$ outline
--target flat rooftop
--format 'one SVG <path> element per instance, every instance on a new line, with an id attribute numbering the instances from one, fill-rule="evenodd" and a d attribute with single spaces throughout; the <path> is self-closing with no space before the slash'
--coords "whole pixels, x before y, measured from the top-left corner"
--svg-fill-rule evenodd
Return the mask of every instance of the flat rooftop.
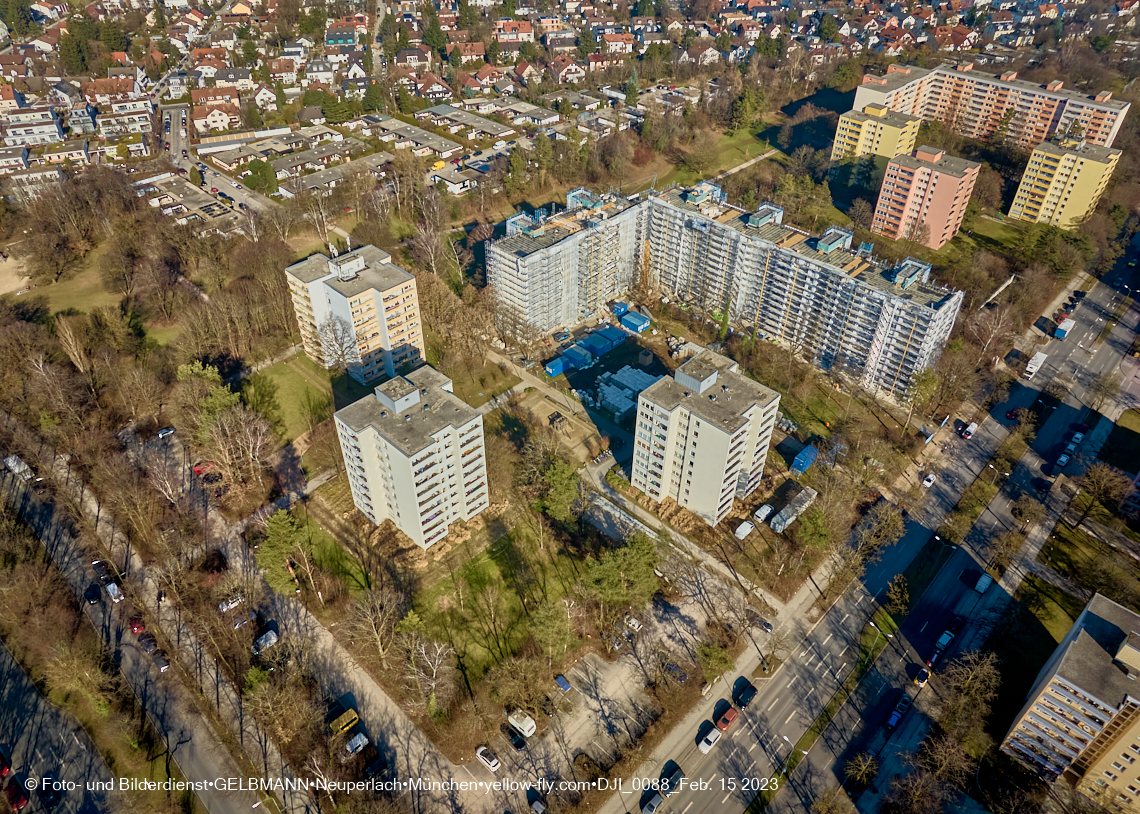
<path id="1" fill-rule="evenodd" d="M 741 428 L 747 421 L 744 414 L 756 405 L 766 406 L 780 399 L 775 391 L 733 370 L 737 363 L 712 351 L 706 350 L 684 363 L 677 370 L 702 381 L 715 371 L 717 377 L 715 383 L 703 393 L 699 393 L 669 377 L 662 378 L 642 392 L 644 396 L 668 412 L 682 406 L 700 418 L 730 434 Z"/>
<path id="2" fill-rule="evenodd" d="M 1126 695 L 1140 696 L 1137 684 L 1115 660 L 1115 655 L 1131 634 L 1140 630 L 1140 616 L 1098 593 L 1090 602 L 1083 615 L 1077 620 L 1082 623 L 1082 628 L 1064 653 L 1056 669 L 1056 675 L 1078 687 L 1088 694 L 1114 707 L 1122 703 Z"/>
<path id="3" fill-rule="evenodd" d="M 322 253 L 315 254 L 287 268 L 286 273 L 308 284 L 330 277 L 326 282 L 329 287 L 347 297 L 351 297 L 373 288 L 382 292 L 406 283 L 414 278 L 411 274 L 392 263 L 390 255 L 377 247 L 369 245 L 337 256 L 337 261 L 342 262 L 349 258 L 362 257 L 367 265 L 351 280 L 341 280 L 335 276 L 335 269 L 330 268 L 330 258 Z"/>
<path id="4" fill-rule="evenodd" d="M 913 154 L 903 154 L 891 159 L 890 163 L 914 170 L 929 168 L 935 169 L 940 173 L 959 178 L 964 177 L 973 170 L 980 168 L 980 164 L 966 159 L 950 155 L 943 151 L 932 147 L 922 146 Z M 925 156 L 939 156 L 934 160 L 930 160 Z"/>
<path id="5" fill-rule="evenodd" d="M 583 206 L 561 211 L 549 217 L 536 226 L 530 227 L 525 231 L 504 237 L 493 244 L 497 249 L 522 257 L 550 247 L 585 228 L 602 213 L 608 219 L 634 206 L 627 198 L 620 196 L 604 195 L 596 196 L 595 200 L 600 200 L 600 204 L 592 207 Z"/>
<path id="6" fill-rule="evenodd" d="M 744 219 L 751 213 L 728 204 L 691 203 L 683 198 L 684 188 L 672 188 L 662 193 L 650 194 L 648 200 L 658 200 L 683 211 L 699 214 L 722 225 L 736 230 L 753 239 L 780 246 L 846 277 L 895 297 L 907 300 L 921 306 L 936 308 L 955 292 L 945 287 L 919 281 L 915 282 L 905 290 L 895 284 L 893 273 L 895 267 L 888 268 L 872 262 L 871 258 L 862 258 L 853 250 L 840 248 L 827 252 L 817 250 L 817 240 L 807 232 L 772 221 L 758 227 L 749 225 Z"/>
<path id="7" fill-rule="evenodd" d="M 1084 159 L 1106 164 L 1110 162 L 1121 154 L 1121 150 L 1088 143 L 1083 141 L 1078 144 L 1058 143 L 1054 141 L 1047 141 L 1037 146 L 1035 150 L 1059 157 L 1070 155 L 1077 155 Z"/>
<path id="8" fill-rule="evenodd" d="M 436 435 L 450 427 L 460 427 L 479 417 L 479 412 L 445 389 L 451 385 L 450 379 L 429 366 L 424 365 L 403 377 L 394 378 L 376 388 L 394 401 L 420 390 L 418 397 L 407 409 L 397 412 L 384 403 L 373 393 L 338 411 L 335 416 L 357 433 L 371 428 L 406 455 L 412 456 L 431 445 Z"/>

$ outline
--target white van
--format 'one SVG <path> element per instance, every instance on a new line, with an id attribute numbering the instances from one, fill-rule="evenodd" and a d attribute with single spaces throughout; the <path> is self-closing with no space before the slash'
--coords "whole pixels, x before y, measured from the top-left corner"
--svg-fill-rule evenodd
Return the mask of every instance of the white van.
<path id="1" fill-rule="evenodd" d="M 960 432 L 962 438 L 967 440 L 971 438 L 973 434 L 977 431 L 978 426 L 976 422 L 972 422 Z"/>
<path id="2" fill-rule="evenodd" d="M 756 511 L 753 515 L 753 519 L 758 524 L 763 522 L 772 514 L 774 507 L 770 504 L 764 504 L 756 510 Z"/>
<path id="3" fill-rule="evenodd" d="M 508 717 L 508 722 L 513 726 L 525 737 L 531 737 L 536 731 L 537 727 L 534 719 L 521 709 L 515 709 Z"/>
<path id="4" fill-rule="evenodd" d="M 745 521 L 735 530 L 735 537 L 740 540 L 744 540 L 755 528 L 755 525 L 750 521 Z"/>
<path id="5" fill-rule="evenodd" d="M 984 594 L 988 588 L 993 582 L 993 578 L 988 574 L 983 573 L 978 580 L 974 588 L 975 591 L 980 594 Z"/>

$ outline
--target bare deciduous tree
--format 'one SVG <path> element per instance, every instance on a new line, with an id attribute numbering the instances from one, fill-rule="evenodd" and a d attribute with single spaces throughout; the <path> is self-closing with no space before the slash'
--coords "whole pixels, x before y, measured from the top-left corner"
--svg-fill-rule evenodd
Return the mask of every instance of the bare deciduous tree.
<path id="1" fill-rule="evenodd" d="M 1080 487 L 1085 496 L 1085 505 L 1077 525 L 1082 524 L 1097 503 L 1103 505 L 1119 502 L 1131 487 L 1131 478 L 1123 471 L 1103 462 L 1098 461 L 1089 467 L 1079 481 Z"/>
<path id="2" fill-rule="evenodd" d="M 991 344 L 995 343 L 1000 345 L 1014 333 L 1014 322 L 1012 312 L 1008 304 L 990 307 L 984 307 L 973 315 L 967 325 L 968 332 L 981 344 L 982 355 L 986 354 Z"/>
<path id="3" fill-rule="evenodd" d="M 359 360 L 359 354 L 356 335 L 353 326 L 340 316 L 330 316 L 318 326 L 318 333 L 326 366 L 344 371 L 353 363 Z"/>
<path id="4" fill-rule="evenodd" d="M 347 625 L 348 635 L 353 644 L 368 653 L 377 656 L 383 665 L 397 637 L 396 626 L 408 610 L 407 598 L 397 589 L 389 584 L 379 588 L 368 591 L 354 603 Z"/>

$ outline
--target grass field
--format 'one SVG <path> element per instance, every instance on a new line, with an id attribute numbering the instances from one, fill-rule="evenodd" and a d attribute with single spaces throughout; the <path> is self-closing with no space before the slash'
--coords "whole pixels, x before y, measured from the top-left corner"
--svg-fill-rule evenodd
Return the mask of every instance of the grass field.
<path id="1" fill-rule="evenodd" d="M 764 141 L 757 135 L 768 127 L 767 122 L 747 130 L 741 130 L 733 134 L 721 134 L 713 151 L 715 158 L 703 173 L 696 173 L 683 166 L 676 167 L 658 178 L 658 187 L 673 185 L 690 185 L 706 178 L 710 178 L 767 152 L 775 146 Z M 781 155 L 778 151 L 774 159 Z"/>
<path id="2" fill-rule="evenodd" d="M 82 269 L 74 276 L 61 282 L 39 286 L 32 290 L 34 294 L 43 294 L 47 296 L 53 313 L 74 309 L 79 312 L 89 313 L 96 307 L 118 304 L 120 297 L 105 290 L 99 278 L 98 267 L 99 259 L 107 249 L 108 243 L 104 243 L 86 256 Z"/>
<path id="3" fill-rule="evenodd" d="M 1014 598 L 1014 608 L 991 634 L 984 648 L 995 652 L 999 658 L 1002 682 L 986 728 L 995 739 L 1003 738 L 1016 715 L 1020 710 L 1037 674 L 1070 629 L 1083 604 L 1077 599 L 1032 575 L 1027 575 Z"/>
<path id="4" fill-rule="evenodd" d="M 1105 443 L 1100 450 L 1099 457 L 1107 463 L 1134 474 L 1140 466 L 1140 409 L 1131 409 L 1121 415 Z"/>
<path id="5" fill-rule="evenodd" d="M 159 328 L 147 328 L 147 336 L 162 346 L 167 346 L 174 342 L 182 330 L 181 326 L 177 325 L 173 325 Z"/>
<path id="6" fill-rule="evenodd" d="M 1114 549 L 1102 541 L 1078 528 L 1072 528 L 1066 522 L 1060 521 L 1037 557 L 1039 561 L 1053 568 L 1059 573 L 1091 591 L 1100 591 L 1119 601 L 1120 597 L 1114 596 L 1113 586 L 1131 588 L 1140 582 L 1140 566 L 1128 555 Z M 1088 516 L 1096 518 L 1098 507 Z M 1133 602 L 1133 610 L 1140 609 Z M 1137 595 L 1133 589 L 1131 596 Z"/>
<path id="7" fill-rule="evenodd" d="M 1020 222 L 1005 220 L 980 215 L 976 220 L 972 229 L 968 231 L 961 231 L 947 244 L 941 249 L 934 253 L 936 257 L 948 259 L 965 255 L 972 256 L 977 250 L 982 249 L 1002 253 L 1008 253 L 1011 247 L 1019 238 L 1022 227 Z"/>
<path id="8" fill-rule="evenodd" d="M 322 400 L 329 401 L 332 395 L 332 388 L 326 372 L 309 363 L 306 357 L 299 354 L 262 370 L 259 374 L 271 380 L 277 387 L 277 398 L 285 431 L 286 441 L 292 441 L 308 429 L 307 404 L 313 404 Z"/>
<path id="9" fill-rule="evenodd" d="M 484 360 L 478 368 L 465 368 L 460 371 L 450 371 L 455 395 L 471 406 L 476 408 L 522 381 L 518 376 L 504 372 L 498 365 L 492 364 Z"/>

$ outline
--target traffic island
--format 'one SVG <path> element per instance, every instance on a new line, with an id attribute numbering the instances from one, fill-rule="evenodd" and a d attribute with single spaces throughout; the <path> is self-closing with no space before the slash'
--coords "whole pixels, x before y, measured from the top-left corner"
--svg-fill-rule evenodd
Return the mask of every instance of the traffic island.
<path id="1" fill-rule="evenodd" d="M 753 679 L 766 680 L 773 677 L 779 669 L 784 660 L 770 655 L 766 660 L 761 662 L 753 672 L 752 675 Z"/>

